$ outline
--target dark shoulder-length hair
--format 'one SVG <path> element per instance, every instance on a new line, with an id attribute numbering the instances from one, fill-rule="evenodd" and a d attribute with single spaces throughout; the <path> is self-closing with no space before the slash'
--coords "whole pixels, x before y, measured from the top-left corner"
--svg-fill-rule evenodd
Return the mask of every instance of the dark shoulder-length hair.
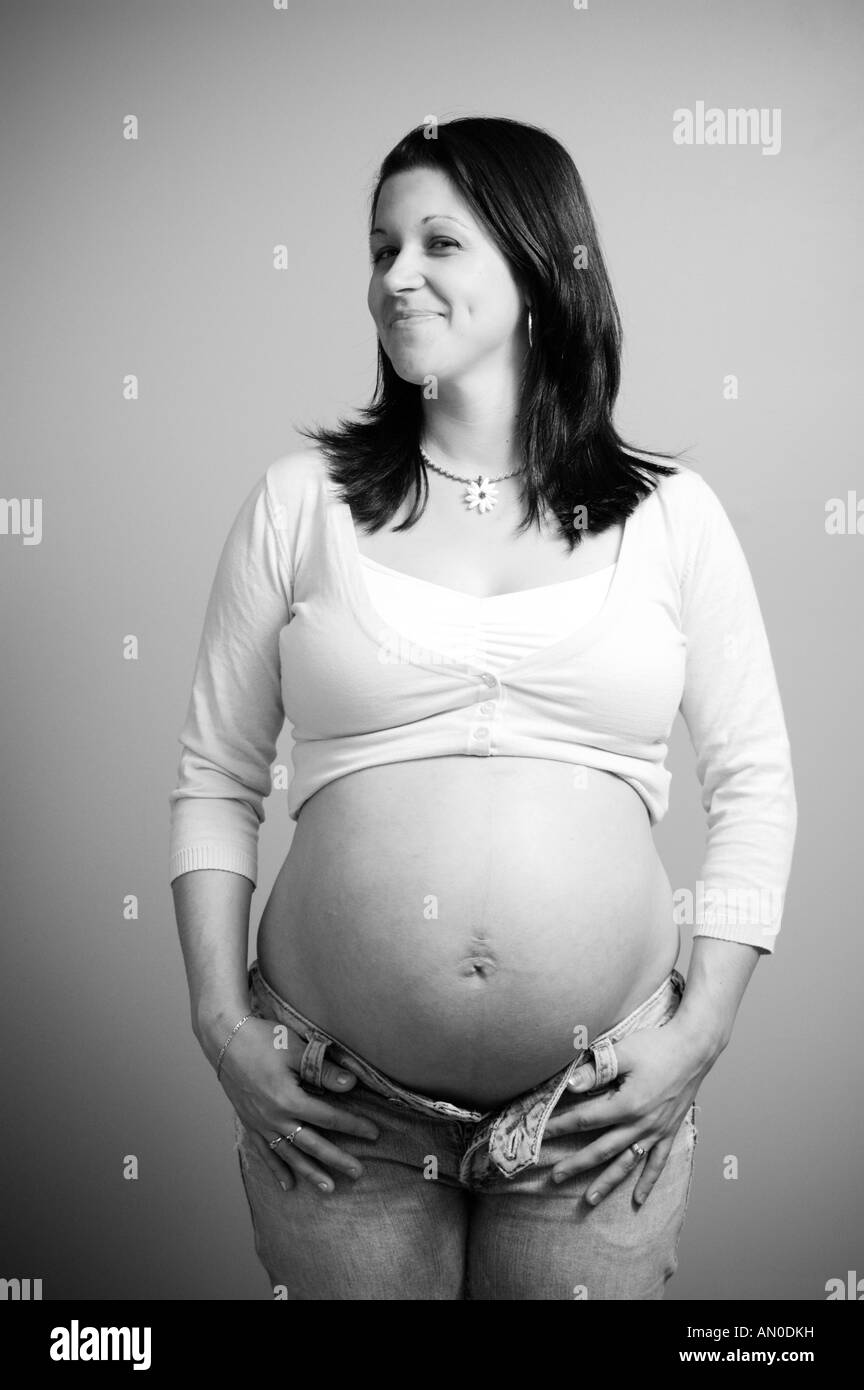
<path id="1" fill-rule="evenodd" d="M 508 262 L 517 284 L 525 291 L 532 307 L 533 334 L 523 373 L 516 436 L 524 467 L 521 496 L 524 512 L 520 532 L 539 520 L 549 507 L 572 549 L 578 544 L 583 530 L 600 533 L 628 516 L 662 476 L 679 470 L 637 456 L 672 459 L 681 456 L 635 448 L 622 441 L 611 420 L 620 384 L 621 323 L 589 203 L 575 163 L 559 142 L 544 130 L 506 118 L 466 117 L 438 125 L 433 139 L 422 124 L 408 133 L 384 158 L 371 198 L 369 229 L 373 226 L 383 181 L 403 171 L 426 167 L 446 174 Z M 340 496 L 368 531 L 378 530 L 394 515 L 413 486 L 413 506 L 397 531 L 412 527 L 425 509 L 429 484 L 420 452 L 423 386 L 401 379 L 378 341 L 377 385 L 370 405 L 360 409 L 362 420 L 340 420 L 337 429 L 297 427 L 299 433 L 317 442 Z"/>

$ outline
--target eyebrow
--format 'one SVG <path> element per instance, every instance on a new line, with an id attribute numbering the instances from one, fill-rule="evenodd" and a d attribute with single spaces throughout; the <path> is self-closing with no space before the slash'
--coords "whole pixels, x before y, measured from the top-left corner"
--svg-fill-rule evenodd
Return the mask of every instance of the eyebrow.
<path id="1" fill-rule="evenodd" d="M 453 216 L 446 214 L 432 214 L 420 220 L 422 225 L 434 220 L 446 220 L 454 222 L 470 231 L 468 225 Z M 374 227 L 370 234 L 370 240 L 377 236 L 384 236 L 388 235 L 384 228 Z"/>

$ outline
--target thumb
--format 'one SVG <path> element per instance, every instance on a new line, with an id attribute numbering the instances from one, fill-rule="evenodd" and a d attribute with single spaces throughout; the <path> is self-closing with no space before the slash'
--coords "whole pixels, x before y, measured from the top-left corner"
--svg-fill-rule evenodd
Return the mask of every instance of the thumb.
<path id="1" fill-rule="evenodd" d="M 568 1088 L 572 1091 L 578 1092 L 590 1090 L 595 1083 L 596 1077 L 596 1072 L 592 1063 L 588 1062 L 579 1066 L 575 1071 L 568 1082 Z"/>
<path id="2" fill-rule="evenodd" d="M 324 1065 L 322 1076 L 322 1083 L 325 1088 L 344 1092 L 350 1090 L 356 1083 L 357 1078 L 346 1069 L 329 1062 Z"/>

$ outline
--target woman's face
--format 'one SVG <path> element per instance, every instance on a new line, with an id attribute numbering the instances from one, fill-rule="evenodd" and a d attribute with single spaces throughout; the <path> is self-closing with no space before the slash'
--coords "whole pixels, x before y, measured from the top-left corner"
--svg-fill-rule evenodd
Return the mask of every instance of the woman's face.
<path id="1" fill-rule="evenodd" d="M 455 380 L 496 358 L 508 366 L 521 361 L 525 348 L 526 305 L 507 262 L 443 172 L 424 168 L 404 172 L 386 179 L 380 191 L 370 243 L 371 277 L 367 301 L 383 348 L 400 378 L 421 385 L 430 374 L 442 383 Z"/>

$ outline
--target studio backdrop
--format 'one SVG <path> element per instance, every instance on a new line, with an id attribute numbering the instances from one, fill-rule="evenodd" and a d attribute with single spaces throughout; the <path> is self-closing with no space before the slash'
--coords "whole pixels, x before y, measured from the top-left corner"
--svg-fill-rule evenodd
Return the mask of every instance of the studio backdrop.
<path id="1" fill-rule="evenodd" d="M 230 1106 L 194 1039 L 168 881 L 168 803 L 205 605 L 221 547 L 240 502 L 273 459 L 306 445 L 296 426 L 336 421 L 371 398 L 377 338 L 367 307 L 366 199 L 381 157 L 411 127 L 464 115 L 508 116 L 548 129 L 573 155 L 591 198 L 624 324 L 625 346 L 617 423 L 626 440 L 683 455 L 721 498 L 749 560 L 769 636 L 791 743 L 800 816 L 794 865 L 777 950 L 758 964 L 728 1048 L 701 1087 L 696 1178 L 669 1299 L 825 1300 L 827 1283 L 864 1267 L 861 1200 L 862 966 L 860 847 L 864 482 L 860 443 L 863 10 L 852 0 L 692 1 L 409 1 L 312 4 L 45 0 L 4 9 L 0 62 L 4 260 L 2 566 L 4 1097 L 2 1277 L 42 1279 L 43 1298 L 254 1299 L 272 1296 L 256 1258 L 233 1142 Z M 674 889 L 693 889 L 706 834 L 692 749 L 680 718 L 670 746 L 671 810 L 654 835 Z M 282 791 L 271 794 L 261 838 L 261 877 L 251 905 L 253 933 L 293 830 Z M 290 726 L 285 725 L 276 762 L 291 769 Z"/>

